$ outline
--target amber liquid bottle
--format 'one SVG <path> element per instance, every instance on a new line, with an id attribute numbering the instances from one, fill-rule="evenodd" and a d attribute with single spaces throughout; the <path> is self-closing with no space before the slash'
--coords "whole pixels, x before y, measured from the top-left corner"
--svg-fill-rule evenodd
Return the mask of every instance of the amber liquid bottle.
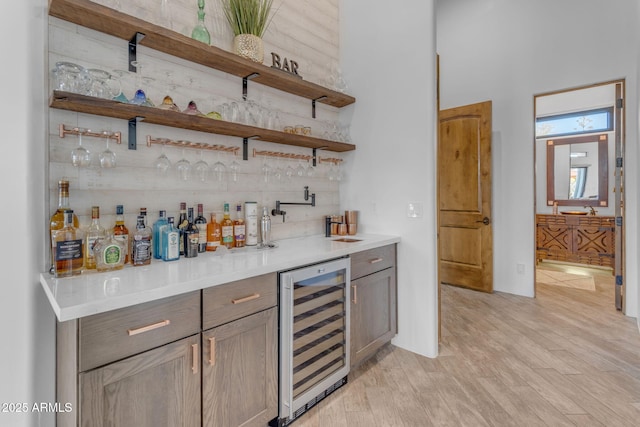
<path id="1" fill-rule="evenodd" d="M 222 235 L 221 233 L 222 238 L 221 243 L 228 249 L 233 248 L 235 244 L 234 239 L 233 222 L 230 217 L 229 204 L 224 202 L 224 210 L 223 219 L 221 223 Z"/>
<path id="2" fill-rule="evenodd" d="M 236 207 L 236 218 L 233 223 L 235 247 L 244 247 L 246 242 L 246 228 L 244 216 L 242 210 L 242 206 L 239 202 Z"/>
<path id="3" fill-rule="evenodd" d="M 84 262 L 84 233 L 80 230 L 73 226 L 73 210 L 65 210 L 63 213 L 63 227 L 52 232 L 52 252 L 54 256 L 54 275 L 56 278 L 77 275 L 81 274 Z"/>
<path id="4" fill-rule="evenodd" d="M 207 230 L 206 251 L 216 251 L 221 243 L 221 224 L 216 221 L 216 214 L 211 212 L 211 220 L 206 226 Z"/>
<path id="5" fill-rule="evenodd" d="M 70 209 L 69 198 L 69 180 L 60 180 L 58 183 L 58 207 L 55 213 L 50 217 L 50 234 L 49 232 L 50 243 L 49 247 L 52 247 L 51 234 L 53 231 L 62 229 L 64 224 L 64 211 Z M 73 225 L 75 228 L 79 228 L 79 222 L 75 213 L 73 213 Z M 52 251 L 51 256 L 51 264 L 53 269 L 54 255 Z"/>
<path id="6" fill-rule="evenodd" d="M 117 205 L 116 210 L 116 220 L 115 224 L 113 228 L 113 233 L 114 237 L 122 243 L 124 247 L 125 253 L 124 263 L 129 265 L 130 261 L 130 251 L 129 232 L 127 228 L 124 223 L 124 212 L 123 205 Z"/>

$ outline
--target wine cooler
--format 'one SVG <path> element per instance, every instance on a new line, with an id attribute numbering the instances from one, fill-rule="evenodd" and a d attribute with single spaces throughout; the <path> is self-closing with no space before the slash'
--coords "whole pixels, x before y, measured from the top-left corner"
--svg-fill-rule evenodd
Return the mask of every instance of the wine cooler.
<path id="1" fill-rule="evenodd" d="M 347 257 L 285 272 L 279 273 L 280 299 L 280 369 L 279 418 L 273 421 L 271 425 L 286 426 L 336 389 L 346 383 L 349 370 L 349 322 L 350 302 L 349 293 L 350 261 Z"/>

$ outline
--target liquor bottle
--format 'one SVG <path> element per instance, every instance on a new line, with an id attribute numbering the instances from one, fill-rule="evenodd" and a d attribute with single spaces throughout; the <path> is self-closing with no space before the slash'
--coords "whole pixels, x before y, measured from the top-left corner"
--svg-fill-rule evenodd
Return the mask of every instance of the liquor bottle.
<path id="1" fill-rule="evenodd" d="M 162 237 L 162 230 L 167 227 L 168 223 L 165 210 L 160 210 L 158 219 L 153 225 L 152 241 L 153 245 L 153 257 L 157 259 L 161 259 L 162 255 L 161 251 L 162 245 L 161 241 Z"/>
<path id="2" fill-rule="evenodd" d="M 233 222 L 230 217 L 229 203 L 224 203 L 224 210 L 223 219 L 221 223 L 221 243 L 228 249 L 234 248 L 234 243 Z"/>
<path id="3" fill-rule="evenodd" d="M 205 252 L 207 244 L 207 227 L 206 223 L 207 223 L 206 219 L 203 215 L 203 204 L 197 204 L 197 216 L 194 221 L 199 231 L 199 235 L 198 252 Z"/>
<path id="4" fill-rule="evenodd" d="M 245 244 L 248 246 L 254 246 L 258 244 L 258 225 L 257 202 L 245 202 L 245 228 L 246 240 Z"/>
<path id="5" fill-rule="evenodd" d="M 73 225 L 73 211 L 69 209 L 63 210 L 63 224 L 62 228 L 52 231 L 51 235 L 52 241 L 52 252 L 54 256 L 54 277 L 66 277 L 81 274 L 83 267 L 83 260 L 84 233 Z"/>
<path id="6" fill-rule="evenodd" d="M 204 13 L 205 1 L 203 0 L 197 0 L 198 10 L 198 20 L 197 24 L 192 31 L 191 37 L 194 39 L 204 43 L 208 45 L 210 44 L 210 34 L 207 29 L 204 22 L 205 12 Z"/>
<path id="7" fill-rule="evenodd" d="M 132 247 L 131 257 L 133 266 L 147 265 L 150 264 L 152 255 L 151 256 L 152 244 L 152 232 L 145 224 L 145 216 L 140 214 L 137 218 L 136 230 L 133 234 L 131 249 Z"/>
<path id="8" fill-rule="evenodd" d="M 246 229 L 244 216 L 242 210 L 242 204 L 237 202 L 236 209 L 236 218 L 233 223 L 234 245 L 236 247 L 245 247 L 246 238 L 245 231 Z"/>
<path id="9" fill-rule="evenodd" d="M 113 228 L 113 234 L 115 238 L 121 241 L 124 247 L 125 254 L 124 259 L 125 264 L 130 264 L 129 232 L 127 228 L 124 223 L 124 212 L 123 205 L 117 205 L 116 210 L 116 219 L 115 224 Z"/>
<path id="10" fill-rule="evenodd" d="M 140 207 L 140 211 L 139 215 L 143 216 L 145 228 L 147 225 L 147 208 L 142 207 L 141 209 Z"/>
<path id="11" fill-rule="evenodd" d="M 84 268 L 89 269 L 96 269 L 96 260 L 94 251 L 94 247 L 97 241 L 97 240 L 105 238 L 107 236 L 106 229 L 101 226 L 99 219 L 99 206 L 92 206 L 92 221 L 86 232 L 84 248 Z"/>
<path id="12" fill-rule="evenodd" d="M 58 185 L 58 207 L 55 213 L 50 218 L 49 236 L 50 240 L 50 247 L 52 247 L 51 233 L 62 228 L 64 224 L 64 210 L 70 209 L 69 198 L 69 180 L 59 180 Z M 74 212 L 73 217 L 73 223 L 74 227 L 79 228 L 79 222 L 77 217 Z M 53 270 L 54 255 L 52 251 L 51 256 L 51 264 Z"/>
<path id="13" fill-rule="evenodd" d="M 183 232 L 184 228 L 188 225 L 186 202 L 180 202 L 180 210 L 179 215 L 178 222 L 176 226 L 180 232 L 180 243 L 179 241 L 180 249 L 180 255 L 184 255 L 184 247 Z"/>
<path id="14" fill-rule="evenodd" d="M 178 229 L 174 226 L 174 217 L 169 217 L 167 227 L 162 230 L 162 260 L 167 261 L 178 260 L 180 256 L 179 247 L 180 237 L 180 233 Z"/>
<path id="15" fill-rule="evenodd" d="M 207 236 L 206 251 L 215 251 L 220 246 L 221 242 L 221 224 L 216 221 L 216 213 L 211 213 L 211 221 L 207 225 Z"/>
<path id="16" fill-rule="evenodd" d="M 113 234 L 108 234 L 108 236 L 102 239 L 97 240 L 94 247 L 94 251 L 96 262 L 96 269 L 100 272 L 110 271 L 122 269 L 124 265 L 125 255 L 125 251 L 126 249 L 121 240 L 117 239 Z"/>
<path id="17" fill-rule="evenodd" d="M 187 258 L 196 257 L 198 253 L 199 239 L 199 231 L 197 227 L 194 223 L 194 211 L 191 206 L 188 210 L 188 221 L 187 226 L 183 229 L 183 233 L 184 256 Z"/>

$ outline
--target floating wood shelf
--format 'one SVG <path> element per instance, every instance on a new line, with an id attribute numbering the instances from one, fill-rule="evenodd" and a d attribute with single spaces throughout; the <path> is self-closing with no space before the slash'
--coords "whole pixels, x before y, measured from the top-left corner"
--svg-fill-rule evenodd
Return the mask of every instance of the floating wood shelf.
<path id="1" fill-rule="evenodd" d="M 143 122 L 210 133 L 265 141 L 294 146 L 338 152 L 342 152 L 355 150 L 356 145 L 306 136 L 286 133 L 279 131 L 255 127 L 242 124 L 181 113 L 152 107 L 148 107 L 130 104 L 67 92 L 55 91 L 50 100 L 50 107 L 59 109 L 128 120 L 137 118 Z"/>
<path id="2" fill-rule="evenodd" d="M 138 33 L 145 35 L 139 40 L 139 44 L 174 56 L 243 78 L 254 75 L 250 81 L 268 86 L 315 101 L 336 107 L 343 107 L 355 102 L 355 98 L 346 94 L 329 89 L 279 70 L 250 61 L 214 46 L 210 46 L 173 31 L 87 0 L 49 0 L 49 15 L 98 31 L 129 41 L 135 38 Z"/>

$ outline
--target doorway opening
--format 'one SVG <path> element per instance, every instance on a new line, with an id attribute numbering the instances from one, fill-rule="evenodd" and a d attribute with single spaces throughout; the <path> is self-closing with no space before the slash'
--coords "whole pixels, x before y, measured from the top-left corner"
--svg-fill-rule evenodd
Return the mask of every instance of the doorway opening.
<path id="1" fill-rule="evenodd" d="M 624 205 L 623 201 L 624 129 L 623 113 L 624 103 L 624 79 L 598 84 L 534 95 L 535 145 L 534 149 L 535 173 L 535 211 L 536 247 L 535 292 L 539 286 L 562 286 L 579 290 L 597 292 L 600 287 L 610 287 L 615 290 L 613 303 L 618 310 L 624 310 Z"/>

